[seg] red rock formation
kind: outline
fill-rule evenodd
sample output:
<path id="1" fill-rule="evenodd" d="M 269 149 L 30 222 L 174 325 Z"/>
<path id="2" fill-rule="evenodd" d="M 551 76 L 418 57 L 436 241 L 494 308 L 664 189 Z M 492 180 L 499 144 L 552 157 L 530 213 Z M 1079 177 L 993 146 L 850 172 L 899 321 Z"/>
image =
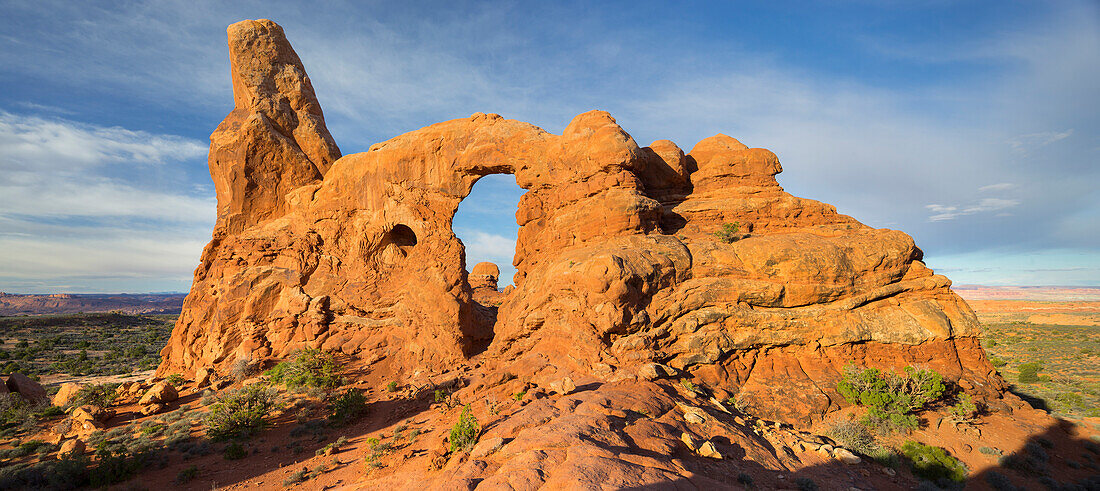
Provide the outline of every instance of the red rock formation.
<path id="1" fill-rule="evenodd" d="M 817 418 L 839 404 L 833 388 L 844 364 L 923 365 L 940 370 L 975 394 L 996 399 L 1004 389 L 977 342 L 977 320 L 968 306 L 949 289 L 950 281 L 925 267 L 911 237 L 899 231 L 870 228 L 822 203 L 790 196 L 776 183 L 780 162 L 769 150 L 749 148 L 724 134 L 705 139 L 688 154 L 664 139 L 642 148 L 602 110 L 580 114 L 558 136 L 526 123 L 480 113 L 416 130 L 339 159 L 305 72 L 277 25 L 268 21 L 243 21 L 228 28 L 236 107 L 211 137 L 210 170 L 218 192 L 219 220 L 158 372 L 226 371 L 236 359 L 273 360 L 306 346 L 338 350 L 369 364 L 387 357 L 394 371 L 433 371 L 460 364 L 475 355 L 486 364 L 543 385 L 563 378 L 632 379 L 650 362 L 662 362 L 735 395 L 741 408 L 787 422 Z M 491 318 L 477 307 L 472 282 L 485 287 L 488 274 L 479 266 L 475 280 L 465 273 L 464 246 L 449 228 L 458 206 L 481 176 L 511 173 L 526 192 L 519 202 L 515 285 Z M 740 223 L 741 234 L 728 240 L 715 235 L 726 223 Z"/>

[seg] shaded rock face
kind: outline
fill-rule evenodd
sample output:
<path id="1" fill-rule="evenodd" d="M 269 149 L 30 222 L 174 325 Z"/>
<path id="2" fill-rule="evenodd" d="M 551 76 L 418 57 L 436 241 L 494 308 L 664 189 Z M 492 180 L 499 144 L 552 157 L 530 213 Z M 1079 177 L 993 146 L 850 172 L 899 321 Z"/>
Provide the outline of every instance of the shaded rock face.
<path id="1" fill-rule="evenodd" d="M 212 135 L 210 170 L 218 192 L 219 219 L 157 373 L 225 372 L 236 359 L 275 360 L 307 346 L 341 351 L 369 364 L 386 357 L 399 371 L 441 370 L 477 357 L 487 365 L 543 383 L 587 376 L 610 380 L 635 377 L 638 368 L 658 361 L 738 396 L 739 405 L 778 420 L 816 419 L 842 400 L 833 390 L 844 364 L 921 365 L 936 369 L 992 398 L 1005 389 L 977 344 L 978 324 L 971 309 L 949 289 L 950 281 L 926 268 L 912 238 L 899 231 L 870 228 L 824 204 L 786 194 L 774 178 L 782 169 L 776 155 L 721 134 L 701 141 L 688 154 L 666 139 L 641 148 L 607 112 L 593 111 L 575 117 L 560 135 L 490 113 L 442 122 L 375 144 L 366 152 L 339 157 L 302 64 L 276 24 L 266 20 L 236 23 L 228 29 L 235 108 Z M 463 245 L 450 228 L 457 208 L 479 177 L 511 173 L 525 192 L 518 205 L 515 287 L 505 290 L 490 317 L 474 297 L 478 289 L 496 288 L 497 267 L 480 265 L 467 275 Z M 725 224 L 739 223 L 737 236 L 716 236 Z"/>

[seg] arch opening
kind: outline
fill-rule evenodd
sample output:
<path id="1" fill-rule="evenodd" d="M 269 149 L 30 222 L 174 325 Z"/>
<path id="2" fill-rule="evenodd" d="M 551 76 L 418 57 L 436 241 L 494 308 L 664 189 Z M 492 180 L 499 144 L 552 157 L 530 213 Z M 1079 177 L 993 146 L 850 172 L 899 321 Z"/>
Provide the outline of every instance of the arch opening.
<path id="1" fill-rule="evenodd" d="M 512 283 L 516 270 L 513 265 L 519 228 L 516 218 L 520 198 L 526 191 L 517 184 L 514 176 L 509 174 L 490 174 L 479 179 L 474 183 L 468 196 L 460 202 L 452 223 L 452 230 L 464 246 L 464 265 L 469 274 L 478 263 L 487 262 L 495 264 L 499 269 L 497 290 L 501 290 Z"/>
<path id="2" fill-rule="evenodd" d="M 469 194 L 460 203 L 452 222 L 452 231 L 463 245 L 464 250 L 462 258 L 467 280 L 472 296 L 475 320 L 471 330 L 467 331 L 466 354 L 472 356 L 484 351 L 492 341 L 495 331 L 498 309 L 507 297 L 508 286 L 512 286 L 516 270 L 513 264 L 515 256 L 519 227 L 516 218 L 519 201 L 525 192 L 517 183 L 512 174 L 493 174 L 479 178 L 473 185 Z"/>

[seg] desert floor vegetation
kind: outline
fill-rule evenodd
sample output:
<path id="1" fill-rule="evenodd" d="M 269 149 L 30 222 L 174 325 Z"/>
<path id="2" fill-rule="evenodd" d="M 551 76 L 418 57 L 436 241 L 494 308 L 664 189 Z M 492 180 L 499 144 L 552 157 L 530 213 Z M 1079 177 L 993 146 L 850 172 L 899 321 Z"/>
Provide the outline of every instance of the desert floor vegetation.
<path id="1" fill-rule="evenodd" d="M 77 376 L 101 375 L 118 375 L 155 368 L 160 361 L 159 351 L 166 343 L 175 322 L 175 315 L 134 315 L 118 313 L 94 313 L 61 315 L 0 317 L 0 373 L 6 374 L 18 372 L 31 376 L 65 374 Z"/>
<path id="2" fill-rule="evenodd" d="M 1056 415 L 1076 421 L 1086 418 L 1100 417 L 1100 326 L 1085 326 L 1034 324 L 1022 321 L 984 323 L 984 347 L 991 361 L 1009 383 L 1013 385 L 1013 391 L 1028 399 L 1032 404 L 1049 410 Z"/>

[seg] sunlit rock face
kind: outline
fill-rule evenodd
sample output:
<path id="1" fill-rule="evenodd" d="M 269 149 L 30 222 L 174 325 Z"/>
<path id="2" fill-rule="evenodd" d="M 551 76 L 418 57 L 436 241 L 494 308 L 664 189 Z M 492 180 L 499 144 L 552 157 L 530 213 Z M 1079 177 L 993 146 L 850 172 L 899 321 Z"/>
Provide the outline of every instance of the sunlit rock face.
<path id="1" fill-rule="evenodd" d="M 432 372 L 477 360 L 484 367 L 508 371 L 538 383 L 568 376 L 614 380 L 635 377 L 638 368 L 655 360 L 736 395 L 740 407 L 778 420 L 816 419 L 838 403 L 833 387 L 843 366 L 850 363 L 894 367 L 914 364 L 936 369 L 976 394 L 998 395 L 1004 388 L 977 343 L 978 325 L 971 309 L 949 289 L 950 280 L 927 269 L 911 237 L 900 231 L 871 228 L 821 202 L 790 196 L 775 181 L 782 169 L 776 155 L 721 134 L 701 141 L 688 154 L 666 139 L 642 148 L 606 111 L 592 111 L 576 116 L 560 135 L 490 113 L 442 122 L 375 144 L 366 152 L 342 156 L 329 133 L 305 69 L 276 23 L 262 20 L 237 23 L 228 29 L 235 108 L 212 135 L 209 165 L 218 196 L 218 220 L 158 373 L 226 372 L 237 359 L 276 360 L 306 346 L 337 350 L 367 365 L 385 359 L 393 371 Z M 457 209 L 479 177 L 511 173 L 526 192 L 518 204 L 515 288 L 496 292 L 497 267 L 479 265 L 468 275 L 463 245 L 450 228 Z M 479 289 L 495 299 L 491 308 L 474 296 Z M 736 222 L 737 232 L 717 234 Z"/>

